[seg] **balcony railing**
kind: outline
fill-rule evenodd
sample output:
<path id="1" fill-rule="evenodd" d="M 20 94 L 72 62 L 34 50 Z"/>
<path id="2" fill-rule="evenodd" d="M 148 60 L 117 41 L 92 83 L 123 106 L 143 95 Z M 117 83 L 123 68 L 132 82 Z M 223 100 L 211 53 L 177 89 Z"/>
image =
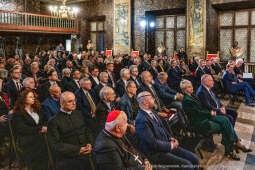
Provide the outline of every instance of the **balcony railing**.
<path id="1" fill-rule="evenodd" d="M 41 15 L 37 14 L 27 13 L 8 11 L 0 10 L 0 31 L 6 31 L 27 32 L 45 32 L 50 33 L 71 34 L 78 34 L 78 24 L 77 19 L 65 18 L 61 18 L 45 15 Z"/>

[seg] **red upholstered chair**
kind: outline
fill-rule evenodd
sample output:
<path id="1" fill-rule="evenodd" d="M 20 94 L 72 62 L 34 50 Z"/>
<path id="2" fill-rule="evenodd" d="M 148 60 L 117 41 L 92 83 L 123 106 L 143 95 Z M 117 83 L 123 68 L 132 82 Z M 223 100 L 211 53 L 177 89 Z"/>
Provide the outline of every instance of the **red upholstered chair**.
<path id="1" fill-rule="evenodd" d="M 206 59 L 209 59 L 210 60 L 217 57 L 219 58 L 219 51 L 215 54 L 211 54 L 207 51 Z"/>
<path id="2" fill-rule="evenodd" d="M 106 56 L 112 56 L 112 50 L 107 50 L 106 48 Z"/>
<path id="3" fill-rule="evenodd" d="M 178 59 L 178 54 L 175 50 L 174 52 L 174 56 L 173 54 L 174 59 Z"/>
<path id="4" fill-rule="evenodd" d="M 139 56 L 139 51 L 133 51 L 129 54 L 132 56 Z"/>

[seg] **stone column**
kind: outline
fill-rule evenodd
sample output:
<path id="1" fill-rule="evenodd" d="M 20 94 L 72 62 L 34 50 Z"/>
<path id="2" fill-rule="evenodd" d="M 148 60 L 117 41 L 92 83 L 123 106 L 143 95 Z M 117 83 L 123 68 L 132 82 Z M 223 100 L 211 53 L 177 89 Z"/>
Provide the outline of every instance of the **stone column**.
<path id="1" fill-rule="evenodd" d="M 202 58 L 206 57 L 205 56 L 206 40 L 206 0 L 187 0 L 187 5 L 186 9 L 187 9 L 186 13 L 187 23 L 187 42 L 186 40 L 187 46 L 187 53 L 189 57 L 198 56 Z"/>

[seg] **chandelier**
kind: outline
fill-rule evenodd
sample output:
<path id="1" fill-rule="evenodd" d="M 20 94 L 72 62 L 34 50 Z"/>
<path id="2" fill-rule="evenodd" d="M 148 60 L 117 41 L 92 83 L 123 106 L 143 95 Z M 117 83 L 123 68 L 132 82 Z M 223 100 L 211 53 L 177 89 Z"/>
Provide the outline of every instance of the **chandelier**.
<path id="1" fill-rule="evenodd" d="M 49 6 L 50 11 L 52 16 L 63 18 L 76 18 L 79 11 L 79 9 L 75 7 L 67 7 L 66 4 L 66 0 L 63 0 L 63 4 L 60 6 Z"/>

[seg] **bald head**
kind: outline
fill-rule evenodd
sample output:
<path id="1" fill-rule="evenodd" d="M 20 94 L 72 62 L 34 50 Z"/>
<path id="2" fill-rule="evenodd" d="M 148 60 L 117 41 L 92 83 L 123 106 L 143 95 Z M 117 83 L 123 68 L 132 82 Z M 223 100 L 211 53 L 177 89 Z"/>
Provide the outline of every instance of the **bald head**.
<path id="1" fill-rule="evenodd" d="M 141 77 L 142 81 L 147 85 L 147 84 L 151 84 L 152 82 L 153 77 L 152 76 L 150 72 L 148 71 L 144 71 L 143 73 L 142 71 Z"/>
<path id="2" fill-rule="evenodd" d="M 59 86 L 57 85 L 52 85 L 49 89 L 50 95 L 54 98 L 58 100 L 60 99 L 61 94 L 61 90 Z"/>
<path id="3" fill-rule="evenodd" d="M 67 92 L 69 91 L 62 93 L 61 96 L 60 101 L 61 109 L 67 112 L 68 112 L 72 111 L 76 109 L 76 105 L 75 96 L 72 92 Z"/>

